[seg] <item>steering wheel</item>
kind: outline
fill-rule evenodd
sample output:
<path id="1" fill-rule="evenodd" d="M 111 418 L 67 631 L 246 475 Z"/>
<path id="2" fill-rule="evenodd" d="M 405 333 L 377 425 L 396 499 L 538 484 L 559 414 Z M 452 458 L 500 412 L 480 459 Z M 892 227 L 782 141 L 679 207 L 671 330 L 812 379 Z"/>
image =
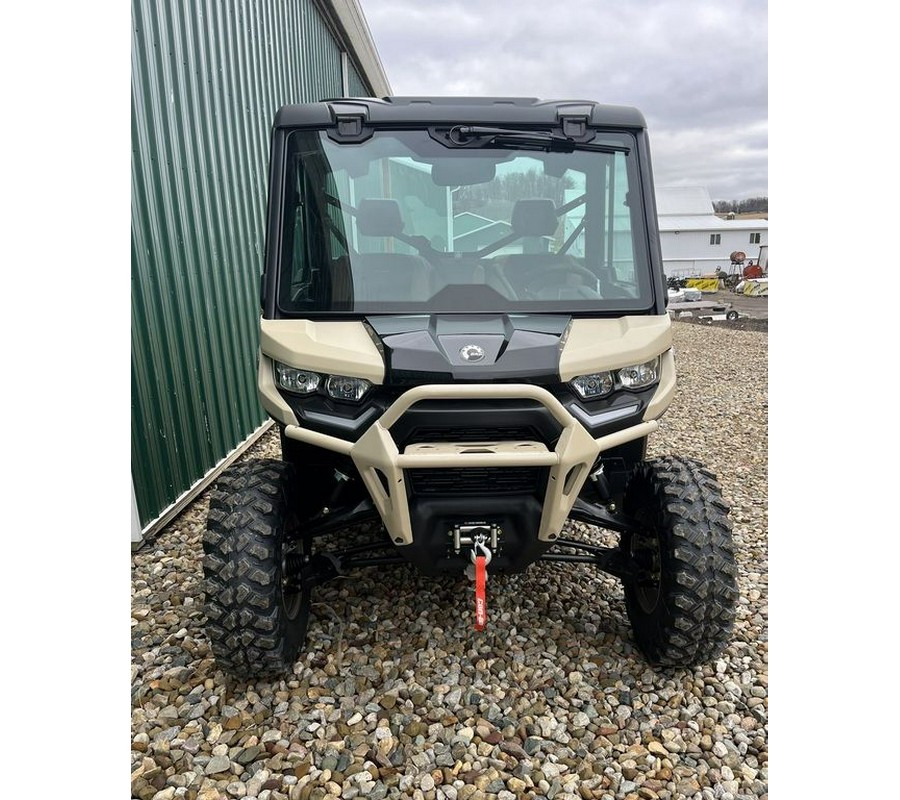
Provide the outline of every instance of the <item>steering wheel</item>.
<path id="1" fill-rule="evenodd" d="M 596 293 L 597 277 L 587 269 L 576 264 L 566 263 L 559 263 L 551 265 L 546 265 L 539 270 L 535 270 L 526 278 L 522 293 L 531 299 L 539 299 L 538 294 L 542 291 L 567 285 L 567 279 L 573 275 L 579 276 L 587 287 Z"/>

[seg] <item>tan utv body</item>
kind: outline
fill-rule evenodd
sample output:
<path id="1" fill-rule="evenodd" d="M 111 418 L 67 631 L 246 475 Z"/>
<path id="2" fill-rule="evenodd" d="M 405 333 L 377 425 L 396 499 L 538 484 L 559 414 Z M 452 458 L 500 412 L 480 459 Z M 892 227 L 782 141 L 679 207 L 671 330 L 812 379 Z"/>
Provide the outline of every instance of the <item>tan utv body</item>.
<path id="1" fill-rule="evenodd" d="M 394 544 L 412 544 L 413 535 L 408 508 L 404 470 L 477 467 L 551 467 L 537 537 L 544 542 L 556 540 L 591 468 L 605 450 L 645 437 L 653 432 L 675 393 L 675 372 L 669 315 L 646 317 L 627 317 L 616 320 L 590 319 L 573 320 L 560 356 L 560 373 L 563 378 L 612 370 L 660 357 L 660 377 L 654 395 L 638 423 L 598 438 L 592 437 L 566 407 L 543 387 L 524 384 L 421 385 L 399 397 L 356 443 L 304 428 L 279 393 L 274 379 L 276 362 L 303 369 L 314 369 L 329 374 L 349 375 L 380 384 L 385 376 L 381 356 L 361 323 L 262 320 L 259 368 L 260 399 L 268 414 L 282 425 L 286 438 L 351 456 Z M 392 424 L 414 403 L 428 399 L 502 399 L 511 397 L 529 398 L 542 404 L 564 428 L 554 449 L 535 441 L 493 442 L 415 443 L 401 453 L 388 432 Z M 388 477 L 386 489 L 376 475 L 376 469 Z"/>
<path id="2" fill-rule="evenodd" d="M 213 493 L 204 543 L 208 629 L 218 663 L 239 677 L 288 672 L 305 640 L 315 586 L 354 569 L 411 562 L 426 574 L 476 574 L 478 629 L 484 626 L 484 574 L 521 571 L 540 561 L 565 561 L 603 570 L 621 579 L 637 646 L 656 665 L 690 665 L 713 658 L 729 640 L 737 595 L 734 551 L 726 505 L 715 477 L 695 459 L 646 457 L 646 442 L 674 397 L 676 381 L 645 124 L 636 110 L 587 102 L 522 99 L 391 98 L 342 100 L 282 108 L 273 125 L 266 261 L 263 275 L 258 376 L 260 401 L 281 432 L 282 460 L 250 461 L 223 473 Z M 619 533 L 618 547 L 604 547 L 565 535 L 569 517 Z M 360 534 L 360 524 L 374 522 L 376 534 Z"/>

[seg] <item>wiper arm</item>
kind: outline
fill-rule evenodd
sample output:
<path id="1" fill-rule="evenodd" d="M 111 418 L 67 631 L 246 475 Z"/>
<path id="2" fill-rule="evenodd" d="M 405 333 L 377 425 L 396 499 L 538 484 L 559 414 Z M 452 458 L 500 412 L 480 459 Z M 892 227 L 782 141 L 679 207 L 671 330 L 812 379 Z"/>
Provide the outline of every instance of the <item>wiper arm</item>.
<path id="1" fill-rule="evenodd" d="M 627 155 L 630 151 L 629 147 L 615 145 L 595 144 L 591 142 L 579 142 L 567 137 L 544 131 L 530 131 L 470 125 L 459 125 L 449 129 L 448 138 L 456 146 L 471 146 L 472 139 L 483 139 L 479 146 L 494 145 L 504 147 L 531 148 L 555 152 L 572 152 L 577 149 L 608 153 L 623 153 Z"/>

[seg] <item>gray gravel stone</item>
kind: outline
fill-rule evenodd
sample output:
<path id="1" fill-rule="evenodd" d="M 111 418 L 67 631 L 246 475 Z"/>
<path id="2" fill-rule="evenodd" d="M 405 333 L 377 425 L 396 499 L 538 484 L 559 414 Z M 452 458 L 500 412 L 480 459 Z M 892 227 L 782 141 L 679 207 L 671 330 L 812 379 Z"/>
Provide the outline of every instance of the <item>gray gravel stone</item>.
<path id="1" fill-rule="evenodd" d="M 229 759 L 226 755 L 215 755 L 207 764 L 205 769 L 206 775 L 213 775 L 221 773 L 229 772 L 231 768 L 231 763 Z"/>
<path id="2" fill-rule="evenodd" d="M 523 748 L 527 755 L 533 755 L 543 745 L 543 740 L 538 737 L 530 736 L 524 741 Z"/>

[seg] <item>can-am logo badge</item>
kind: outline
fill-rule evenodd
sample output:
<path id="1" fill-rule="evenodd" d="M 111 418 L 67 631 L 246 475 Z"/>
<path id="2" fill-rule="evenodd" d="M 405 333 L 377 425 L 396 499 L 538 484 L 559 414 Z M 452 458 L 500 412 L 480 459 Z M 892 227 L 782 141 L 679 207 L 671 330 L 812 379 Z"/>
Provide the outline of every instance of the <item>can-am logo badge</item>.
<path id="1" fill-rule="evenodd" d="M 476 362 L 482 360 L 485 355 L 483 348 L 474 344 L 463 346 L 459 351 L 460 357 L 464 360 L 470 362 Z"/>

